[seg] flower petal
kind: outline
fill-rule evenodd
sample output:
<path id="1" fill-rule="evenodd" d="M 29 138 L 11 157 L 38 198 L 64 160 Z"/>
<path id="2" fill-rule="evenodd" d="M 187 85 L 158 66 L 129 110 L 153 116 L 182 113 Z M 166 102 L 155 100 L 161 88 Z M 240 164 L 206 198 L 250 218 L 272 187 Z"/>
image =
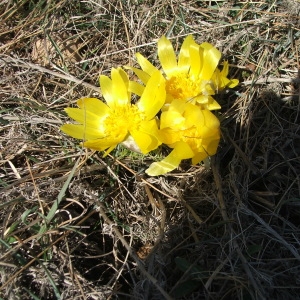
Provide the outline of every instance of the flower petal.
<path id="1" fill-rule="evenodd" d="M 174 99 L 171 103 L 169 107 L 169 111 L 175 111 L 181 114 L 183 114 L 185 110 L 187 102 L 186 101 L 182 101 L 182 99 Z"/>
<path id="2" fill-rule="evenodd" d="M 191 65 L 190 62 L 190 50 L 189 52 L 190 46 L 194 43 L 195 43 L 193 38 L 192 35 L 188 35 L 184 40 L 183 44 L 182 44 L 178 58 L 178 70 L 183 73 L 188 73 L 189 70 Z"/>
<path id="3" fill-rule="evenodd" d="M 160 71 L 156 71 L 151 77 L 147 83 L 147 84 L 140 99 L 137 103 L 137 107 L 146 114 L 146 120 L 150 120 L 151 119 L 157 114 L 164 104 L 165 102 L 166 93 L 165 88 L 165 80 Z"/>
<path id="4" fill-rule="evenodd" d="M 131 92 L 139 96 L 141 96 L 143 94 L 145 87 L 144 85 L 143 87 L 143 85 L 139 83 L 134 81 L 130 81 L 129 84 L 128 88 L 130 92 Z"/>
<path id="5" fill-rule="evenodd" d="M 176 111 L 168 110 L 170 111 L 165 111 L 161 114 L 160 123 L 160 129 L 168 128 L 169 127 L 175 129 L 175 128 L 180 129 L 185 125 L 185 119 L 182 115 L 182 114 Z"/>
<path id="6" fill-rule="evenodd" d="M 214 138 L 216 139 L 209 139 L 208 144 L 204 145 L 206 144 L 204 143 L 208 141 L 203 140 L 202 147 L 203 147 L 203 151 L 199 151 L 192 159 L 192 164 L 197 164 L 202 161 L 208 157 L 213 155 L 216 154 L 217 149 L 219 144 L 219 138 Z"/>
<path id="7" fill-rule="evenodd" d="M 161 145 L 160 137 L 156 121 L 155 119 L 152 120 L 143 122 L 143 123 L 139 129 L 139 130 L 130 131 L 130 133 L 138 146 L 143 154 L 145 154 L 151 151 L 156 149 L 157 147 Z"/>
<path id="8" fill-rule="evenodd" d="M 233 88 L 237 86 L 239 82 L 239 80 L 237 79 L 231 79 L 229 84 L 226 86 L 229 88 Z"/>
<path id="9" fill-rule="evenodd" d="M 145 84 L 147 83 L 150 78 L 150 75 L 142 70 L 141 69 L 133 68 L 135 67 L 126 66 L 126 69 L 132 70 L 139 79 Z"/>
<path id="10" fill-rule="evenodd" d="M 201 152 L 198 152 L 192 159 L 192 164 L 196 165 L 197 164 L 205 159 L 209 156 L 205 151 Z"/>
<path id="11" fill-rule="evenodd" d="M 79 139 L 83 139 L 84 137 L 84 127 L 83 125 L 75 124 L 65 124 L 60 127 L 60 130 L 74 138 Z"/>
<path id="12" fill-rule="evenodd" d="M 194 42 L 195 43 L 191 43 L 189 50 L 190 58 L 190 63 L 191 67 L 189 72 L 191 77 L 194 78 L 198 78 L 202 64 L 203 57 L 202 56 L 203 49 L 201 49 L 199 45 Z"/>
<path id="13" fill-rule="evenodd" d="M 177 69 L 177 61 L 173 46 L 172 45 L 170 41 L 164 36 L 163 36 L 159 39 L 158 44 L 158 54 L 162 67 L 164 71 L 168 77 L 171 77 L 172 73 Z"/>
<path id="14" fill-rule="evenodd" d="M 181 137 L 181 133 L 179 130 L 175 130 L 171 128 L 165 128 L 161 130 L 160 131 L 160 138 L 162 143 L 167 145 L 172 148 L 173 148 L 176 143 L 176 142 L 180 141 Z"/>
<path id="15" fill-rule="evenodd" d="M 109 149 L 113 150 L 118 144 L 122 142 L 122 139 L 118 137 L 109 137 L 105 138 L 100 138 L 92 140 L 85 141 L 83 144 L 84 147 L 95 150 L 102 151 L 103 151 L 109 148 Z"/>
<path id="16" fill-rule="evenodd" d="M 121 106 L 126 105 L 131 102 L 130 101 L 130 92 L 128 92 L 129 79 L 125 71 L 120 68 L 116 69 L 112 68 L 111 72 L 112 84 L 113 101 L 113 105 L 117 106 Z"/>
<path id="17" fill-rule="evenodd" d="M 218 118 L 210 111 L 206 109 L 204 110 L 202 110 L 202 111 L 204 118 L 205 122 L 205 126 L 210 129 L 220 128 L 220 122 Z"/>
<path id="18" fill-rule="evenodd" d="M 65 110 L 69 116 L 78 122 L 83 123 L 91 121 L 93 122 L 97 122 L 108 114 L 110 109 L 107 105 L 100 100 L 96 98 L 82 98 L 77 101 L 77 104 L 80 109 L 74 108 L 66 108 Z"/>
<path id="19" fill-rule="evenodd" d="M 224 61 L 223 66 L 223 68 L 221 72 L 220 73 L 222 77 L 227 77 L 227 76 L 229 72 L 229 66 L 228 61 Z"/>
<path id="20" fill-rule="evenodd" d="M 182 142 L 178 142 L 172 151 L 166 158 L 159 162 L 155 162 L 151 164 L 149 168 L 146 171 L 147 174 L 151 176 L 156 176 L 164 174 L 173 170 L 178 167 L 182 159 L 185 159 L 190 158 L 194 156 L 194 152 L 191 149 L 186 143 Z"/>
<path id="21" fill-rule="evenodd" d="M 104 75 L 100 75 L 100 80 L 99 78 L 100 84 L 100 86 L 103 98 L 104 98 L 108 106 L 111 108 L 114 106 L 114 99 L 112 81 L 109 77 Z"/>
<path id="22" fill-rule="evenodd" d="M 200 127 L 202 127 L 204 124 L 204 118 L 203 111 L 200 107 L 190 103 L 187 103 L 186 106 L 184 114 L 185 120 L 185 124 L 187 128 L 190 128 L 195 126 Z"/>
<path id="23" fill-rule="evenodd" d="M 86 109 L 86 110 L 99 116 L 101 116 L 106 115 L 109 110 L 109 107 L 104 103 L 100 100 L 96 98 L 82 98 L 77 101 L 78 108 L 79 107 L 82 109 Z"/>
<path id="24" fill-rule="evenodd" d="M 202 80 L 210 80 L 212 76 L 218 65 L 219 61 L 221 57 L 221 52 L 214 47 L 214 46 L 209 43 L 205 42 L 200 45 L 201 48 L 204 49 L 203 54 L 203 62 L 201 71 L 199 75 L 200 76 Z"/>
<path id="25" fill-rule="evenodd" d="M 205 108 L 211 111 L 212 110 L 217 110 L 221 109 L 221 107 L 219 103 L 211 97 L 209 97 L 213 100 L 211 101 L 209 101 L 205 106 Z"/>
<path id="26" fill-rule="evenodd" d="M 229 71 L 229 66 L 228 61 L 224 61 L 222 71 L 220 71 L 217 69 L 214 75 L 215 79 L 214 80 L 217 84 L 217 88 L 221 90 L 227 87 L 229 88 L 233 88 L 238 85 L 239 81 L 238 79 L 229 79 L 227 78 Z"/>
<path id="27" fill-rule="evenodd" d="M 95 139 L 99 138 L 103 136 L 103 133 L 98 130 L 94 128 L 88 128 L 83 125 L 79 124 L 64 124 L 60 129 L 65 133 L 71 136 L 72 137 L 83 140 L 94 139 Z"/>
<path id="28" fill-rule="evenodd" d="M 206 145 L 204 145 L 205 150 L 208 155 L 211 156 L 215 154 L 216 154 L 219 143 L 220 138 L 215 138 L 217 139 L 211 139 L 209 143 Z"/>
<path id="29" fill-rule="evenodd" d="M 158 70 L 154 65 L 141 54 L 140 53 L 136 53 L 136 57 L 139 64 L 144 72 L 145 72 L 151 76 L 152 74 Z"/>
<path id="30" fill-rule="evenodd" d="M 132 131 L 131 134 L 133 138 L 138 146 L 141 152 L 141 153 L 146 154 L 151 151 L 155 149 L 159 146 L 159 143 L 156 143 L 154 142 L 158 140 L 148 134 L 140 131 Z M 154 138 L 154 141 L 153 139 Z"/>

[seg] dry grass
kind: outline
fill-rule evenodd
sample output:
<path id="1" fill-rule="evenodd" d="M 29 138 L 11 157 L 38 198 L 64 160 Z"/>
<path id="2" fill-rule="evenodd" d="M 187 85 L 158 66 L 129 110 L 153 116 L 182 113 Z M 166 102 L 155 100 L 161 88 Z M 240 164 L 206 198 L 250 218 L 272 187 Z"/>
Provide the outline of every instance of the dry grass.
<path id="1" fill-rule="evenodd" d="M 1 2 L 0 42 L 1 168 L 0 174 L 1 194 L 0 206 L 1 294 L 3 299 L 282 299 L 299 299 L 300 265 L 300 139 L 299 44 L 300 4 L 298 0 L 275 1 L 168 1 L 158 0 L 114 1 L 21 0 Z M 231 63 L 231 76 L 240 80 L 240 86 L 217 97 L 223 108 L 218 114 L 222 122 L 222 140 L 218 153 L 212 160 L 211 169 L 182 163 L 180 170 L 162 177 L 148 178 L 143 173 L 154 157 L 129 156 L 120 147 L 109 157 L 80 148 L 77 141 L 64 135 L 59 129 L 60 123 L 68 121 L 62 109 L 73 104 L 80 96 L 99 96 L 98 77 L 100 73 L 109 74 L 111 67 L 134 63 L 134 52 L 139 51 L 155 61 L 156 40 L 164 33 L 179 47 L 184 37 L 191 32 L 198 42 L 207 41 L 217 46 Z"/>

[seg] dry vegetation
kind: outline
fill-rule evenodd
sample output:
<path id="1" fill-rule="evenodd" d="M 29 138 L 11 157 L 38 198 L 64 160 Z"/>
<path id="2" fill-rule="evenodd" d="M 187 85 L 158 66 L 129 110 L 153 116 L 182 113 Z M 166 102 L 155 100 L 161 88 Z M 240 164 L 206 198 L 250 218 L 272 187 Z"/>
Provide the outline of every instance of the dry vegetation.
<path id="1" fill-rule="evenodd" d="M 298 0 L 224 1 L 131 0 L 127 1 L 7 0 L 0 3 L 0 93 L 1 121 L 0 220 L 1 279 L 0 294 L 3 299 L 278 299 L 300 299 L 300 191 L 299 68 L 300 4 Z M 79 97 L 92 95 L 99 98 L 98 77 L 100 73 L 109 75 L 111 67 L 134 63 L 134 52 L 139 51 L 156 62 L 156 41 L 163 34 L 169 36 L 178 49 L 186 35 L 192 33 L 198 42 L 207 41 L 217 46 L 231 65 L 231 77 L 240 79 L 240 86 L 217 97 L 223 108 L 217 113 L 222 123 L 222 139 L 218 153 L 211 161 L 211 169 L 183 163 L 180 169 L 166 176 L 148 178 L 143 172 L 159 153 L 144 157 L 129 154 L 121 147 L 105 158 L 99 153 L 80 148 L 78 141 L 66 136 L 59 129 L 61 123 L 68 121 L 63 109 L 74 104 Z"/>

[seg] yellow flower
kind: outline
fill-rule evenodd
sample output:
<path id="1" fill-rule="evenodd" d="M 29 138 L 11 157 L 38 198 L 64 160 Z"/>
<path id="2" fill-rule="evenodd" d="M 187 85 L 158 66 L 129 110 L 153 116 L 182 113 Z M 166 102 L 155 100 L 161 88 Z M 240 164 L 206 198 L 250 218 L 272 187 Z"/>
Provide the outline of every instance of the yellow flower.
<path id="1" fill-rule="evenodd" d="M 179 52 L 178 59 L 171 43 L 164 35 L 158 40 L 158 55 L 166 80 L 166 89 L 167 95 L 166 102 L 170 103 L 175 99 L 179 99 L 200 105 L 202 108 L 206 108 L 210 110 L 220 109 L 220 105 L 216 102 L 212 96 L 220 90 L 226 87 L 233 87 L 239 83 L 236 79 L 231 81 L 227 78 L 228 72 L 228 63 L 224 62 L 224 67 L 221 72 L 217 67 L 222 54 L 212 45 L 206 42 L 198 45 L 190 34 L 185 39 Z M 149 79 L 157 69 L 143 56 L 137 52 L 136 57 L 141 69 L 129 67 L 145 85 Z M 135 82 L 131 82 L 130 89 L 137 94 L 142 93 L 143 87 Z"/>
<path id="2" fill-rule="evenodd" d="M 139 100 L 134 104 L 131 103 L 131 94 L 128 90 L 129 80 L 127 74 L 120 68 L 116 69 L 114 67 L 111 71 L 111 79 L 105 75 L 100 76 L 100 85 L 106 104 L 100 100 L 95 98 L 85 98 L 78 100 L 77 104 L 79 108 L 66 108 L 65 110 L 70 117 L 79 123 L 77 124 L 66 124 L 61 127 L 61 130 L 72 137 L 83 140 L 83 146 L 92 149 L 101 151 L 106 150 L 105 156 L 120 143 L 132 142 L 132 139 L 137 146 L 139 151 L 144 154 L 157 148 L 161 143 L 158 130 L 156 116 L 164 104 L 165 100 L 165 81 L 162 75 L 159 71 L 155 72 L 147 84 Z"/>
<path id="3" fill-rule="evenodd" d="M 161 175 L 171 171 L 178 167 L 182 159 L 192 158 L 192 163 L 196 164 L 208 157 L 215 154 L 220 140 L 220 123 L 217 117 L 207 109 L 203 109 L 191 103 L 185 103 L 178 99 L 174 99 L 167 110 L 162 112 L 160 125 L 161 139 L 164 144 L 166 144 L 173 149 L 167 157 L 161 161 L 152 163 L 146 171 L 147 175 L 154 176 Z"/>
<path id="4" fill-rule="evenodd" d="M 223 89 L 227 87 L 229 88 L 233 88 L 238 85 L 239 82 L 238 79 L 229 79 L 227 78 L 229 71 L 229 66 L 228 61 L 224 61 L 222 70 L 216 69 L 211 80 L 212 80 L 213 84 L 217 91 L 223 90 Z"/>

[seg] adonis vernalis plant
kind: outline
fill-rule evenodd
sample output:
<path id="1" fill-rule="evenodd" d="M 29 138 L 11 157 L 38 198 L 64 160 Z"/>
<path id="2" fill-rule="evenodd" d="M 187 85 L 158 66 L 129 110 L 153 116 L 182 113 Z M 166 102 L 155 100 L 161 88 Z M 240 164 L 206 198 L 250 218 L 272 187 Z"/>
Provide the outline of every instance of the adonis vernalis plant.
<path id="1" fill-rule="evenodd" d="M 163 35 L 158 42 L 158 56 L 166 81 L 166 103 L 170 103 L 175 99 L 199 105 L 210 110 L 220 109 L 220 105 L 215 100 L 212 96 L 226 87 L 231 88 L 235 87 L 238 83 L 238 79 L 228 79 L 228 62 L 224 62 L 223 70 L 221 72 L 217 67 L 221 58 L 221 52 L 212 45 L 206 42 L 199 45 L 194 40 L 190 34 L 185 39 L 179 52 L 178 59 L 170 41 Z M 137 52 L 136 57 L 141 69 L 129 67 L 139 78 L 145 85 L 151 77 L 158 69 L 141 54 Z M 131 86 L 132 91 L 138 94 L 144 89 L 134 82 Z"/>
<path id="2" fill-rule="evenodd" d="M 194 104 L 177 99 L 172 101 L 167 111 L 162 112 L 160 120 L 160 132 L 162 142 L 173 149 L 169 155 L 161 161 L 152 163 L 146 171 L 147 175 L 154 176 L 161 175 L 171 171 L 178 167 L 182 159 L 192 158 L 192 163 L 196 164 L 210 156 L 215 154 L 220 140 L 220 123 L 217 117 L 212 112 L 207 109 L 202 109 Z"/>
<path id="3" fill-rule="evenodd" d="M 125 67 L 132 70 L 142 82 L 130 81 L 123 69 L 119 68 L 111 70 L 111 79 L 105 75 L 100 75 L 100 87 L 106 103 L 96 98 L 84 98 L 77 101 L 78 108 L 67 108 L 66 112 L 78 124 L 66 124 L 61 127 L 62 131 L 77 139 L 81 139 L 83 146 L 94 150 L 105 151 L 105 155 L 121 143 L 133 150 L 146 154 L 164 144 L 172 149 L 169 155 L 159 162 L 153 162 L 145 172 L 151 176 L 161 175 L 176 169 L 183 159 L 192 159 L 192 163 L 196 164 L 216 153 L 220 138 L 220 123 L 218 119 L 211 111 L 221 108 L 213 96 L 221 90 L 235 87 L 238 83 L 238 79 L 228 79 L 229 67 L 228 62 L 224 61 L 222 71 L 218 67 L 222 55 L 214 46 L 208 43 L 197 44 L 190 34 L 185 39 L 177 56 L 171 43 L 164 35 L 158 40 L 158 55 L 162 70 L 156 67 L 138 52 L 136 56 L 141 69 L 128 66 Z M 131 100 L 131 93 L 137 94 L 141 98 L 134 104 Z"/>
<path id="4" fill-rule="evenodd" d="M 160 72 L 157 71 L 148 82 L 139 100 L 134 104 L 131 103 L 131 94 L 128 89 L 129 80 L 127 75 L 121 68 L 115 69 L 111 69 L 111 79 L 103 75 L 100 76 L 100 85 L 106 104 L 100 100 L 95 98 L 84 98 L 77 101 L 78 108 L 66 108 L 65 110 L 70 117 L 79 123 L 77 124 L 66 124 L 61 127 L 62 131 L 75 138 L 83 140 L 82 146 L 92 149 L 102 151 L 106 150 L 106 155 L 115 148 L 119 143 L 130 141 L 134 141 L 140 152 L 145 154 L 152 150 L 156 149 L 161 143 L 157 123 L 156 115 L 165 103 L 165 81 Z"/>

